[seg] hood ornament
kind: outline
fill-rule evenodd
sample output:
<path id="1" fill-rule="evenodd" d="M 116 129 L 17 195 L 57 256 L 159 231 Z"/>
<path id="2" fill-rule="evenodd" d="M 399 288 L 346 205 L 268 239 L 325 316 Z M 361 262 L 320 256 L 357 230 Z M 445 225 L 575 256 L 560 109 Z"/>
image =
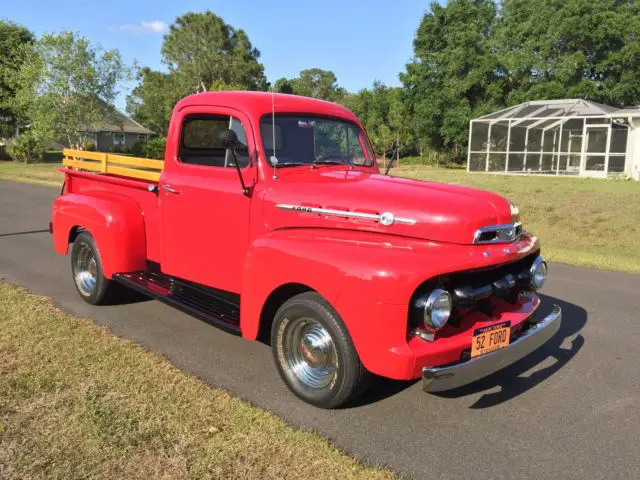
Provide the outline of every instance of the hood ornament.
<path id="1" fill-rule="evenodd" d="M 358 212 L 338 210 L 314 207 L 310 207 L 297 205 L 283 204 L 277 204 L 276 208 L 284 210 L 288 210 L 309 213 L 314 213 L 329 216 L 333 216 L 372 220 L 380 223 L 381 225 L 388 226 L 398 223 L 410 225 L 414 225 L 417 223 L 415 219 L 399 217 L 396 217 L 392 212 L 385 212 L 381 214 L 373 214 Z"/>

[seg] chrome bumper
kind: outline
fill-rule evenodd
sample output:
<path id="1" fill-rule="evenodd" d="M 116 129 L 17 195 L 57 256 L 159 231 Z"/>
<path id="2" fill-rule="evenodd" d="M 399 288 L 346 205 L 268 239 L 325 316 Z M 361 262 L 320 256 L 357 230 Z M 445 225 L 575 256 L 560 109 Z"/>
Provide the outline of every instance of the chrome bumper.
<path id="1" fill-rule="evenodd" d="M 423 389 L 427 392 L 438 392 L 453 389 L 473 382 L 500 370 L 517 361 L 538 348 L 552 338 L 560 328 L 562 314 L 559 306 L 554 305 L 552 313 L 533 325 L 508 346 L 496 351 L 465 361 L 442 367 L 423 368 Z"/>

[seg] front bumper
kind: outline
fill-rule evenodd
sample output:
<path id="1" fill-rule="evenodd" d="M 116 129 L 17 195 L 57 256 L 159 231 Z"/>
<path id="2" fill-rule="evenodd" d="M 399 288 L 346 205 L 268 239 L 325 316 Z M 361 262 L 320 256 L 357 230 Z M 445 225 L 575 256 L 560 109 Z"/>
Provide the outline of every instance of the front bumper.
<path id="1" fill-rule="evenodd" d="M 423 389 L 427 392 L 438 392 L 453 389 L 473 382 L 500 370 L 517 361 L 538 348 L 552 338 L 560 328 L 562 314 L 559 306 L 554 305 L 553 310 L 550 314 L 527 329 L 514 341 L 506 347 L 496 351 L 472 359 L 441 367 L 424 368 L 422 373 L 423 379 Z"/>

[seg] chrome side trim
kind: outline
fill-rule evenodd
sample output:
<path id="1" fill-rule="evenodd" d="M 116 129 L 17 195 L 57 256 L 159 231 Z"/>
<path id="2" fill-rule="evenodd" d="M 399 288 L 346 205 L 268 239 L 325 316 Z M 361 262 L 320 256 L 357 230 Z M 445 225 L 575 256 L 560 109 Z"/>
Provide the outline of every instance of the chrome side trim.
<path id="1" fill-rule="evenodd" d="M 438 392 L 453 389 L 468 384 L 485 377 L 502 369 L 531 353 L 552 338 L 558 331 L 561 324 L 562 314 L 559 306 L 554 305 L 552 312 L 544 318 L 531 326 L 509 345 L 499 350 L 465 361 L 442 367 L 423 368 L 423 389 L 427 392 Z"/>
<path id="2" fill-rule="evenodd" d="M 335 216 L 352 218 L 365 219 L 376 221 L 383 225 L 388 226 L 397 223 L 412 225 L 417 223 L 415 219 L 396 217 L 390 212 L 385 212 L 381 214 L 374 214 L 330 209 L 286 204 L 277 204 L 275 208 L 286 210 L 308 213 L 313 213 L 331 216 Z"/>
<path id="3" fill-rule="evenodd" d="M 516 240 L 522 235 L 521 222 L 515 222 L 517 223 L 489 226 L 480 228 L 474 233 L 473 244 L 479 244 L 509 243 Z M 496 232 L 496 238 L 481 242 L 480 237 L 484 234 L 490 232 Z M 519 226 L 521 230 L 519 234 L 516 232 Z"/>

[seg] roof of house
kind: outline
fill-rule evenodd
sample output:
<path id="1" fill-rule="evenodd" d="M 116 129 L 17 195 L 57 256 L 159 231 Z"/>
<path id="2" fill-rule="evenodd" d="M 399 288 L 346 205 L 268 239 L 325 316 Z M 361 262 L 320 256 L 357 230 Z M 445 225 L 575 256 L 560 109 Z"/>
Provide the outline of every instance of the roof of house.
<path id="1" fill-rule="evenodd" d="M 156 133 L 141 125 L 113 106 L 101 100 L 100 101 L 100 107 L 104 112 L 104 123 L 101 124 L 92 128 L 86 129 L 91 132 L 118 132 L 142 134 L 146 134 L 151 135 Z"/>

